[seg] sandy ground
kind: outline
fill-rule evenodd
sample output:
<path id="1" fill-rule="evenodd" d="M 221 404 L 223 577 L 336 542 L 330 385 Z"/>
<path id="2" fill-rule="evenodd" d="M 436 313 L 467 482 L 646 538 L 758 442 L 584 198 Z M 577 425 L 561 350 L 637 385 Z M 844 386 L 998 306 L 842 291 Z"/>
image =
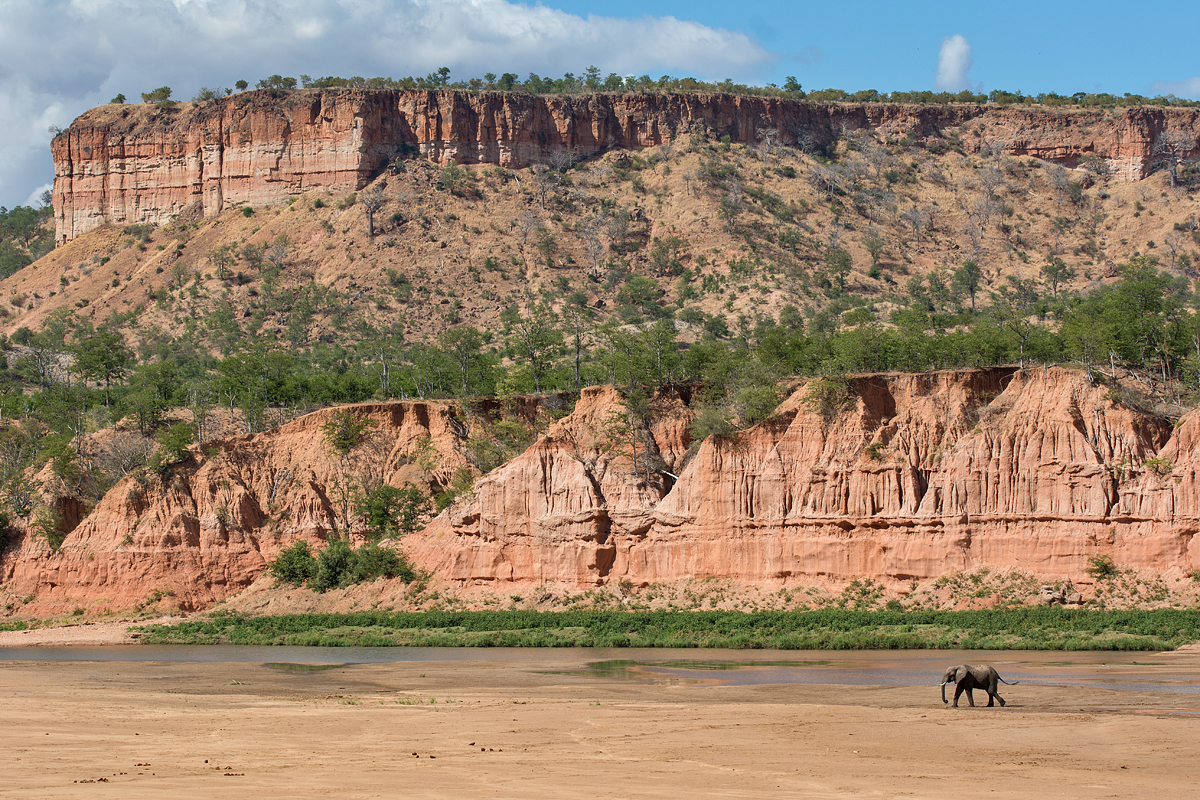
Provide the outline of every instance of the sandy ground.
<path id="1" fill-rule="evenodd" d="M 1200 775 L 1195 743 L 1200 732 L 1200 696 L 1040 686 L 1005 687 L 1007 708 L 947 708 L 938 699 L 936 687 L 852 687 L 825 685 L 713 686 L 574 674 L 596 656 L 585 651 L 556 654 L 547 662 L 534 651 L 491 661 L 434 661 L 342 666 L 324 671 L 296 671 L 260 664 L 0 661 L 0 728 L 4 736 L 0 797 L 25 798 L 375 798 L 408 797 L 448 798 L 911 797 L 1146 797 L 1152 791 L 1192 797 Z M 1155 656 L 1164 677 L 1195 675 L 1200 669 L 1200 653 Z"/>

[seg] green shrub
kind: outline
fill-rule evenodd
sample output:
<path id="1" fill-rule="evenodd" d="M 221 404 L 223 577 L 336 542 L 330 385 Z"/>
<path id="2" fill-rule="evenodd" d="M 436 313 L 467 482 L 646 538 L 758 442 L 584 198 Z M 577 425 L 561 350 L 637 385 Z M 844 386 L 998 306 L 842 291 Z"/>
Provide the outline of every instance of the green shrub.
<path id="1" fill-rule="evenodd" d="M 186 460 L 190 455 L 189 448 L 195 433 L 195 426 L 190 423 L 181 422 L 172 425 L 165 430 L 159 432 L 156 438 L 160 446 L 149 462 L 150 467 L 161 476 L 167 475 L 171 467 Z"/>
<path id="2" fill-rule="evenodd" d="M 411 583 L 415 578 L 415 574 L 405 558 L 394 550 L 382 547 L 376 543 L 370 543 L 356 551 L 354 564 L 349 573 L 350 580 L 345 584 L 368 582 L 381 577 L 399 577 L 406 583 Z"/>
<path id="3" fill-rule="evenodd" d="M 429 499 L 416 487 L 410 486 L 400 489 L 386 484 L 368 493 L 358 501 L 356 511 L 366 520 L 369 539 L 389 538 L 411 533 L 419 529 L 419 523 L 422 516 L 430 512 L 431 506 Z"/>
<path id="4" fill-rule="evenodd" d="M 1111 557 L 1107 555 L 1097 555 L 1088 558 L 1088 566 L 1084 569 L 1089 575 L 1096 579 L 1101 579 L 1110 577 L 1116 574 L 1118 570 Z"/>
<path id="5" fill-rule="evenodd" d="M 44 538 L 47 544 L 51 549 L 56 551 L 60 548 L 66 537 L 66 533 L 60 530 L 61 518 L 57 511 L 49 507 L 42 507 L 35 513 L 32 524 L 33 529 Z"/>
<path id="6" fill-rule="evenodd" d="M 361 443 L 368 428 L 374 425 L 374 420 L 367 418 L 359 418 L 350 410 L 338 410 L 333 413 L 328 421 L 322 425 L 322 431 L 327 444 L 335 451 L 344 456 Z"/>
<path id="7" fill-rule="evenodd" d="M 282 551 L 269 567 L 270 573 L 280 581 L 298 587 L 307 583 L 314 591 L 323 592 L 385 577 L 400 577 L 406 584 L 416 580 L 415 572 L 402 554 L 372 542 L 355 551 L 346 538 L 340 538 L 332 541 L 315 557 L 306 541 L 299 541 Z"/>
<path id="8" fill-rule="evenodd" d="M 313 555 L 306 541 L 298 540 L 290 547 L 282 551 L 279 555 L 269 566 L 269 570 L 278 580 L 299 587 L 316 576 L 317 560 Z"/>
<path id="9" fill-rule="evenodd" d="M 320 593 L 350 584 L 353 572 L 356 566 L 356 555 L 347 539 L 340 538 L 332 541 L 323 549 L 317 559 L 316 571 L 311 583 L 312 588 Z"/>

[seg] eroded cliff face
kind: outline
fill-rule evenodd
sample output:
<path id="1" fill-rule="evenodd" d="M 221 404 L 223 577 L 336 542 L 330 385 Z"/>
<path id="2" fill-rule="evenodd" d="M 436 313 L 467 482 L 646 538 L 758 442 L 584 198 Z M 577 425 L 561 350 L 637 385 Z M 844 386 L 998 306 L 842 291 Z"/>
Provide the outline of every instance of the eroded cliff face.
<path id="1" fill-rule="evenodd" d="M 1089 557 L 1109 554 L 1118 565 L 1179 575 L 1200 566 L 1200 550 L 1191 543 L 1200 522 L 1196 488 L 1200 416 L 1191 415 L 1177 428 L 1113 403 L 1081 374 L 1063 370 L 994 370 L 853 378 L 845 407 L 827 416 L 808 409 L 803 386 L 784 404 L 777 419 L 741 434 L 703 441 L 660 501 L 643 491 L 627 455 L 589 440 L 580 416 L 604 418 L 613 398 L 596 389 L 584 395 L 578 411 L 529 452 L 480 481 L 474 502 L 441 515 L 411 546 L 415 559 L 446 577 L 466 583 L 492 581 L 603 583 L 623 579 L 638 585 L 687 578 L 724 577 L 748 584 L 775 585 L 874 579 L 892 586 L 986 565 L 1056 578 L 1084 579 Z M 678 462 L 684 441 L 666 439 L 660 446 Z"/>
<path id="2" fill-rule="evenodd" d="M 957 134 L 967 151 L 999 147 L 1010 153 L 1072 163 L 1091 153 L 1107 159 L 1117 179 L 1139 180 L 1149 169 L 1153 145 L 1163 132 L 1200 132 L 1200 109 L 1129 108 L 1118 111 L 1074 111 L 965 105 L 933 106 L 811 104 L 773 98 L 699 94 L 546 96 L 494 93 L 363 90 L 294 91 L 275 98 L 268 90 L 162 110 L 150 105 L 96 107 L 79 118 L 51 144 L 56 168 L 53 198 L 59 244 L 104 224 L 163 223 L 189 208 L 209 216 L 236 204 L 266 205 L 319 188 L 343 192 L 360 190 L 395 155 L 417 151 L 438 162 L 493 163 L 517 168 L 569 147 L 584 156 L 612 148 L 635 148 L 668 143 L 703 130 L 739 142 L 758 142 L 769 129 L 784 143 L 830 143 L 844 130 L 875 129 L 885 138 L 929 141 Z"/>
<path id="3" fill-rule="evenodd" d="M 172 468 L 163 476 L 126 477 L 70 532 L 57 552 L 50 549 L 42 536 L 27 532 L 18 547 L 7 552 L 0 566 L 0 581 L 11 596 L 35 598 L 38 611 L 52 613 L 83 607 L 95 612 L 129 608 L 165 594 L 184 611 L 202 608 L 242 590 L 257 578 L 279 551 L 301 538 L 320 549 L 332 529 L 339 529 L 348 497 L 337 486 L 358 483 L 412 484 L 427 489 L 447 485 L 454 470 L 467 466 L 457 447 L 461 427 L 448 405 L 416 401 L 346 406 L 358 416 L 373 420 L 364 442 L 345 459 L 332 452 L 322 429 L 335 410 L 316 412 L 265 433 L 209 442 L 191 459 Z"/>
<path id="4" fill-rule="evenodd" d="M 892 587 L 979 567 L 1012 568 L 1049 579 L 1084 580 L 1089 557 L 1108 555 L 1117 566 L 1179 577 L 1200 566 L 1200 411 L 1187 414 L 1177 426 L 1120 405 L 1082 373 L 1064 369 L 986 370 L 854 377 L 823 411 L 810 402 L 811 385 L 799 386 L 768 423 L 725 437 L 689 442 L 690 396 L 683 390 L 658 398 L 650 431 L 631 436 L 620 394 L 608 386 L 585 389 L 571 414 L 555 424 L 520 456 L 476 481 L 473 492 L 401 543 L 416 564 L 460 588 L 552 585 L 577 590 L 621 581 L 637 585 L 714 577 L 751 587 L 838 585 L 866 577 Z M 337 523 L 342 502 L 336 487 L 343 478 L 442 487 L 463 466 L 464 428 L 445 403 L 401 402 L 348 407 L 375 421 L 370 439 L 348 463 L 332 456 L 321 429 L 335 411 L 320 411 L 261 435 L 219 440 L 162 479 L 124 480 L 78 523 L 57 552 L 33 533 L 4 555 L 0 582 L 11 597 L 35 597 L 33 608 L 47 613 L 128 608 L 167 592 L 183 609 L 199 609 L 251 585 L 279 550 L 302 538 L 319 547 Z"/>

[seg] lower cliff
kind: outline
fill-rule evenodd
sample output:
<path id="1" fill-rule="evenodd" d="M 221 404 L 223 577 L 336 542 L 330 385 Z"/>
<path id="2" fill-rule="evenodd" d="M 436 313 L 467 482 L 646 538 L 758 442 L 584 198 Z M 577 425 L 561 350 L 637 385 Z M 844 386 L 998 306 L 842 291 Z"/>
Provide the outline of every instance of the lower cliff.
<path id="1" fill-rule="evenodd" d="M 1120 567 L 1180 578 L 1200 565 L 1200 414 L 1192 411 L 1175 425 L 1119 403 L 1108 389 L 1069 369 L 989 370 L 860 376 L 821 384 L 821 403 L 812 382 L 798 386 L 767 423 L 727 436 L 690 442 L 691 398 L 685 390 L 660 395 L 647 425 L 630 425 L 619 393 L 610 387 L 585 388 L 572 413 L 554 424 L 522 454 L 474 482 L 473 490 L 401 544 L 415 563 L 448 588 L 556 585 L 578 590 L 614 583 L 627 587 L 687 579 L 717 578 L 752 587 L 837 586 L 866 577 L 892 588 L 979 567 L 1012 569 L 1049 579 L 1083 579 L 1090 559 L 1105 555 Z M 346 407 L 374 421 L 369 440 L 350 463 L 332 455 L 321 432 L 335 410 L 317 412 L 266 433 L 215 441 L 163 477 L 126 478 L 77 524 L 57 551 L 29 532 L 2 557 L 0 582 L 10 598 L 25 598 L 33 611 L 121 610 L 167 595 L 184 610 L 202 608 L 249 587 L 279 550 L 300 538 L 320 546 L 340 518 L 338 483 L 347 479 L 438 488 L 467 467 L 465 426 L 448 403 L 399 402 Z"/>
<path id="2" fill-rule="evenodd" d="M 798 388 L 772 421 L 733 436 L 707 439 L 689 453 L 676 481 L 661 497 L 638 480 L 627 453 L 602 446 L 588 420 L 604 417 L 618 402 L 611 390 L 586 390 L 577 411 L 521 457 L 479 481 L 474 500 L 439 517 L 410 547 L 418 561 L 451 580 L 602 583 L 620 580 L 639 585 L 671 579 L 717 577 L 753 584 L 841 582 L 867 577 L 892 585 L 987 565 L 1056 578 L 1084 578 L 1089 558 L 1105 554 L 1124 567 L 1181 574 L 1200 566 L 1200 551 L 1191 541 L 1199 528 L 1197 414 L 1190 414 L 1178 428 L 1109 400 L 1109 392 L 1072 370 L 995 370 L 859 377 L 849 381 L 843 406 L 825 414 L 810 408 L 808 385 Z M 680 442 L 668 436 L 659 446 L 677 460 Z"/>

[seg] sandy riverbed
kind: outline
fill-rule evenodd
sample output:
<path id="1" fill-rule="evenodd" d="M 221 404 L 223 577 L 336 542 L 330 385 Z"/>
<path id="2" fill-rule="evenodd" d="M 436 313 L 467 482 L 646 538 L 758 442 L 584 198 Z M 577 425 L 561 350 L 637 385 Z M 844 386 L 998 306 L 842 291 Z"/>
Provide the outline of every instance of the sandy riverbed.
<path id="1" fill-rule="evenodd" d="M 817 685 L 711 686 L 565 674 L 595 658 L 585 651 L 554 658 L 553 672 L 532 652 L 515 660 L 365 664 L 320 671 L 291 671 L 260 664 L 0 661 L 0 724 L 5 741 L 0 797 L 27 798 L 265 798 L 504 797 L 508 798 L 681 797 L 1145 797 L 1153 790 L 1188 797 L 1200 779 L 1200 766 L 1194 758 L 1200 696 L 1028 685 L 1005 688 L 1008 708 L 948 708 L 940 704 L 936 686 L 856 687 Z M 1200 671 L 1200 653 L 1155 655 L 1164 678 Z"/>

